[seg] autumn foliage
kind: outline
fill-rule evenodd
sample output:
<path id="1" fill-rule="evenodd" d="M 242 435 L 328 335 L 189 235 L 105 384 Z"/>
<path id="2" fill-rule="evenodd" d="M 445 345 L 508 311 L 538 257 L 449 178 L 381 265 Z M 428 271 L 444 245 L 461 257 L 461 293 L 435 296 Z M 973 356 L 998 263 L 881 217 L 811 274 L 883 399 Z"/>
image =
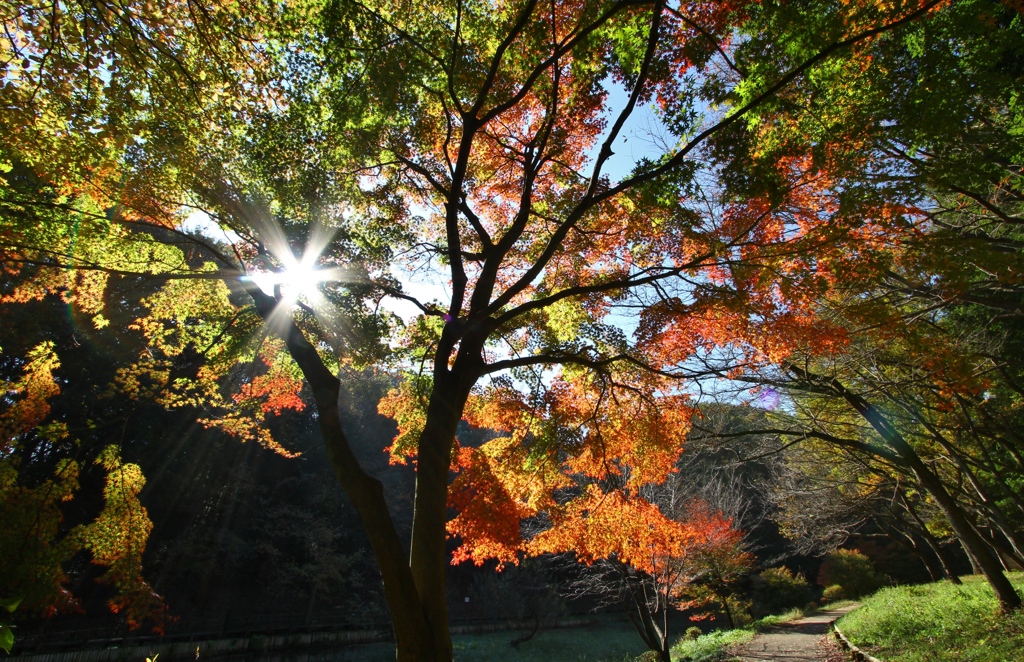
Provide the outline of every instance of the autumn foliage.
<path id="1" fill-rule="evenodd" d="M 80 610 L 78 601 L 65 586 L 68 580 L 63 567 L 79 551 L 89 551 L 92 562 L 106 569 L 99 581 L 112 585 L 117 593 L 108 603 L 113 613 L 124 612 L 132 629 L 149 620 L 156 632 L 162 632 L 167 613 L 161 597 L 155 594 L 142 577 L 142 554 L 153 525 L 137 496 L 146 482 L 138 465 L 121 462 L 117 445 L 107 446 L 94 461 L 107 473 L 103 508 L 95 520 L 69 527 L 63 525 L 62 504 L 74 498 L 79 489 L 80 464 L 72 459 L 62 459 L 55 463 L 50 476 L 32 485 L 19 476 L 22 441 L 38 435 L 53 445 L 71 443 L 66 423 L 58 420 L 47 420 L 50 412 L 49 400 L 61 392 L 52 373 L 61 366 L 50 343 L 32 349 L 21 380 L 7 385 L 7 396 L 12 403 L 3 413 L 5 447 L 0 455 L 0 513 L 0 527 L 4 532 L 0 555 L 5 563 L 2 591 L 22 597 L 24 608 L 46 616 Z"/>
<path id="2" fill-rule="evenodd" d="M 719 596 L 744 563 L 727 519 L 696 506 L 684 517 L 670 516 L 641 495 L 674 471 L 690 427 L 695 397 L 709 381 L 757 376 L 803 356 L 834 356 L 855 346 L 857 327 L 883 328 L 899 316 L 852 304 L 839 316 L 828 309 L 843 300 L 863 304 L 873 285 L 916 262 L 907 247 L 929 235 L 931 190 L 886 180 L 914 167 L 885 160 L 905 143 L 877 137 L 913 113 L 905 111 L 873 134 L 864 109 L 894 96 L 874 83 L 921 49 L 907 30 L 932 25 L 969 0 L 819 3 L 587 0 L 411 4 L 402 0 L 314 3 L 215 2 L 206 13 L 185 2 L 77 6 L 27 4 L 4 12 L 4 129 L 1 245 L 6 305 L 59 300 L 77 309 L 97 332 L 122 334 L 131 357 L 119 365 L 107 395 L 157 402 L 231 436 L 289 454 L 272 432 L 276 418 L 313 408 L 334 470 L 365 525 L 382 574 L 400 659 L 450 660 L 445 577 L 447 535 L 459 538 L 455 560 L 515 562 L 523 555 L 576 550 L 585 563 L 613 557 L 647 574 L 666 572 L 668 557 L 707 558 L 703 579 L 689 581 Z M 378 481 L 360 465 L 340 413 L 340 373 L 379 363 L 402 377 L 379 408 L 398 425 L 390 459 L 415 464 L 418 477 L 411 547 L 407 555 Z M 104 453 L 101 462 L 125 494 L 98 528 L 132 563 L 131 569 L 98 540 L 90 549 L 134 603 L 150 600 L 134 568 L 147 520 L 136 499 L 142 478 Z M 6 401 L 5 448 L 25 436 L 65 434 L 47 420 L 46 401 L 55 395 L 45 348 L 32 350 Z M 922 362 L 946 399 L 978 397 L 988 385 L 948 352 Z M 498 435 L 479 445 L 456 439 L 461 421 Z M 646 148 L 627 158 L 641 112 L 651 125 Z M 405 288 L 423 274 L 438 276 L 440 295 Z M 887 48 L 901 52 L 893 67 L 874 67 Z M 73 493 L 71 479 L 52 477 L 55 493 Z M 415 311 L 401 320 L 387 308 L 399 303 Z M 316 282 L 288 285 L 289 277 L 304 272 Z M 127 282 L 144 294 L 112 296 Z"/>

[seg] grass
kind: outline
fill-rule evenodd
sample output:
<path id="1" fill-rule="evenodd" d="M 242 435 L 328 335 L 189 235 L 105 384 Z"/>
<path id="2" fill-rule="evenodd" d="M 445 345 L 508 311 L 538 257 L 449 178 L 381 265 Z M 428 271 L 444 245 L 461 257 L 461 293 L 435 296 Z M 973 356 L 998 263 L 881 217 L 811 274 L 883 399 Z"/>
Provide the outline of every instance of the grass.
<path id="1" fill-rule="evenodd" d="M 768 629 L 790 621 L 802 618 L 817 610 L 818 609 L 810 610 L 795 608 L 787 612 L 775 615 L 770 615 L 754 621 L 746 627 L 758 633 Z"/>
<path id="2" fill-rule="evenodd" d="M 885 588 L 862 601 L 862 607 L 839 620 L 838 627 L 853 643 L 887 662 L 930 662 L 942 660 L 956 660 L 960 662 L 1007 662 L 1024 660 L 1024 614 L 1001 616 L 992 590 L 981 576 L 963 577 L 963 586 L 955 586 L 946 581 L 934 584 Z M 1024 573 L 1010 573 L 1009 578 L 1019 591 L 1024 590 Z"/>
<path id="3" fill-rule="evenodd" d="M 746 643 L 755 637 L 756 631 L 750 627 L 730 630 L 721 630 L 702 635 L 694 640 L 680 640 L 671 648 L 672 660 L 683 662 L 711 662 L 717 660 L 724 659 L 726 649 Z"/>

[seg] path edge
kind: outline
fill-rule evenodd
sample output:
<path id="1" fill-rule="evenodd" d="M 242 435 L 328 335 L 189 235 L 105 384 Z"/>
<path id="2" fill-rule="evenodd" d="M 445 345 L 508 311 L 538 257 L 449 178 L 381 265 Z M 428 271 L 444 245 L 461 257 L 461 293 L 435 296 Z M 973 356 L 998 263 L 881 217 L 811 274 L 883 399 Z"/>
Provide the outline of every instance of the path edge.
<path id="1" fill-rule="evenodd" d="M 882 662 L 882 661 L 860 649 L 849 640 L 841 631 L 838 627 L 835 620 L 830 625 L 834 634 L 842 646 L 846 649 L 853 655 L 854 659 L 864 662 Z"/>

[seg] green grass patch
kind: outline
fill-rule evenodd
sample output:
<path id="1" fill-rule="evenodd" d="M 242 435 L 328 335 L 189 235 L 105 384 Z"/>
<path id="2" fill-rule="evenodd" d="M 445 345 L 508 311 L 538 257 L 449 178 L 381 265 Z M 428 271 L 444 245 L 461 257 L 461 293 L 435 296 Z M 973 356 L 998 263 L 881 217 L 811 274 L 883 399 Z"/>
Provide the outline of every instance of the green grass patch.
<path id="1" fill-rule="evenodd" d="M 787 612 L 780 614 L 767 616 L 753 622 L 746 627 L 758 633 L 781 624 L 804 617 L 808 613 L 804 610 L 799 608 L 794 608 Z"/>
<path id="2" fill-rule="evenodd" d="M 737 629 L 715 631 L 701 636 L 694 640 L 680 640 L 671 648 L 672 660 L 680 662 L 709 662 L 724 659 L 726 649 L 749 642 L 755 636 L 756 632 L 752 627 Z"/>
<path id="3" fill-rule="evenodd" d="M 963 577 L 963 586 L 956 586 L 946 581 L 933 584 L 885 588 L 862 600 L 862 607 L 840 619 L 837 626 L 853 643 L 887 662 L 926 662 L 953 660 L 961 662 L 1000 662 L 1024 660 L 1024 612 L 1002 617 L 992 590 L 982 576 Z M 1009 578 L 1019 592 L 1024 590 L 1024 573 L 1010 573 Z"/>

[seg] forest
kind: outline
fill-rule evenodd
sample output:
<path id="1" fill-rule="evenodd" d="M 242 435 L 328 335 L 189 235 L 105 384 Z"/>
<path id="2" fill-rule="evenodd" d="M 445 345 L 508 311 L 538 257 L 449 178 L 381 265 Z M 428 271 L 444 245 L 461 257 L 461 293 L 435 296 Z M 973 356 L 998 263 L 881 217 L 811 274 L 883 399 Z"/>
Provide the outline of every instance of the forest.
<path id="1" fill-rule="evenodd" d="M 619 613 L 649 660 L 688 660 L 676 642 L 794 608 L 930 583 L 978 595 L 994 651 L 1001 636 L 1024 639 L 1024 350 L 1024 3 L 1013 0 L 0 0 L 0 468 L 0 648 L 7 652 L 87 631 L 165 637 L 291 627 L 380 632 L 395 660 L 464 660 L 452 633 L 470 623 L 533 622 L 510 650 L 562 617 Z"/>

